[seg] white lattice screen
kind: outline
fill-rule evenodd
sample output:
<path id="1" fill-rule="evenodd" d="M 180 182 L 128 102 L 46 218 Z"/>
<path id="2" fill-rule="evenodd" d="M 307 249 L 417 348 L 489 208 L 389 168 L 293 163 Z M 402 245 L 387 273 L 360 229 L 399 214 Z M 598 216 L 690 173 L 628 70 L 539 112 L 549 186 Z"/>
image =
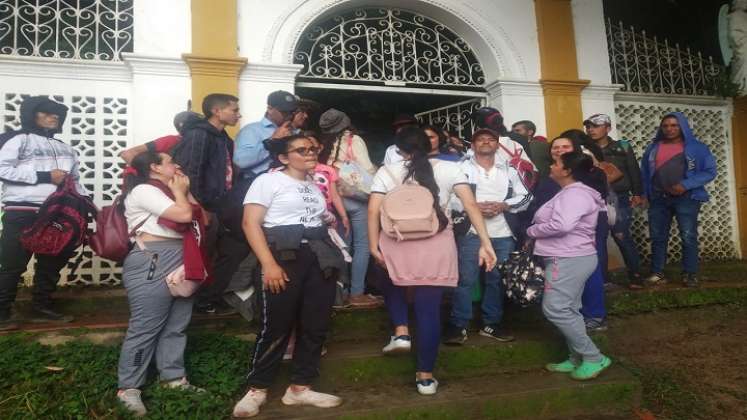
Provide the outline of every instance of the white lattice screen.
<path id="1" fill-rule="evenodd" d="M 127 146 L 130 136 L 128 129 L 128 99 L 120 97 L 63 95 L 50 95 L 51 99 L 63 103 L 70 108 L 62 132 L 58 137 L 74 147 L 78 153 L 80 161 L 81 183 L 91 192 L 97 206 L 109 205 L 120 192 L 121 178 L 123 163 L 116 155 Z M 61 285 L 88 285 L 92 284 L 111 285 L 119 284 L 121 270 L 113 262 L 93 256 L 89 248 L 85 248 L 83 260 L 74 278 L 66 278 L 67 271 L 63 272 Z M 1 96 L 0 117 L 5 131 L 20 128 L 19 114 L 21 101 L 29 95 L 18 93 L 3 92 Z"/>
<path id="2" fill-rule="evenodd" d="M 654 136 L 663 115 L 669 112 L 678 111 L 683 112 L 688 118 L 696 136 L 709 146 L 717 161 L 718 169 L 717 178 L 705 187 L 712 198 L 701 208 L 698 231 L 700 244 L 700 255 L 702 260 L 714 260 L 734 258 L 738 257 L 735 239 L 736 228 L 732 202 L 732 195 L 730 184 L 734 181 L 731 175 L 732 157 L 731 147 L 730 114 L 726 106 L 705 106 L 629 101 L 616 101 L 615 105 L 619 137 L 631 141 L 639 160 L 647 145 Z M 650 254 L 648 222 L 645 211 L 636 211 L 633 224 L 632 231 L 642 257 L 648 259 Z M 679 263 L 682 254 L 681 243 L 676 224 L 672 223 L 669 250 L 669 263 Z"/>

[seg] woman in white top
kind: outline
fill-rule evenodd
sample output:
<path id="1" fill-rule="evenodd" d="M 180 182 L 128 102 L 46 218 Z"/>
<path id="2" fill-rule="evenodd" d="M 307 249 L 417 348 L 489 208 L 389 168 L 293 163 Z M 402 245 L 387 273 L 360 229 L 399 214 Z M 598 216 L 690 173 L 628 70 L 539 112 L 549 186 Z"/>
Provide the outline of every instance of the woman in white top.
<path id="1" fill-rule="evenodd" d="M 150 361 L 154 358 L 161 382 L 168 387 L 200 391 L 186 380 L 184 353 L 187 339 L 185 331 L 191 319 L 193 299 L 172 297 L 164 278 L 183 263 L 183 234 L 160 224 L 159 219 L 180 223 L 191 223 L 193 216 L 193 209 L 189 199 L 189 179 L 181 173 L 177 164 L 173 163 L 169 155 L 146 152 L 136 156 L 131 164 L 137 173 L 128 175 L 125 180 L 124 203 L 128 230 L 135 233 L 138 241 L 124 261 L 122 282 L 127 291 L 130 313 L 129 325 L 120 354 L 118 372 L 118 398 L 134 415 L 145 415 L 146 409 L 141 400 L 139 388 L 144 385 Z M 170 191 L 174 198 L 170 198 L 162 189 L 153 185 L 158 182 Z"/>
<path id="2" fill-rule="evenodd" d="M 432 377 L 440 340 L 440 306 L 443 293 L 447 287 L 456 287 L 458 278 L 456 245 L 451 225 L 444 212 L 451 194 L 455 194 L 462 203 L 480 238 L 479 261 L 489 271 L 495 266 L 496 258 L 483 219 L 465 175 L 457 163 L 428 158 L 431 148 L 430 140 L 423 130 L 415 127 L 403 129 L 397 133 L 395 143 L 405 160 L 387 165 L 379 170 L 374 178 L 368 212 L 370 252 L 378 264 L 387 269 L 391 282 L 387 281 L 382 285 L 387 308 L 395 329 L 388 345 L 383 348 L 384 353 L 408 352 L 411 346 L 406 298 L 407 287 L 413 290 L 418 334 L 416 384 L 418 392 L 424 395 L 436 394 L 438 382 Z M 405 181 L 411 180 L 428 189 L 434 197 L 434 206 L 440 222 L 439 231 L 433 236 L 423 239 L 398 241 L 381 233 L 380 217 L 382 204 L 387 194 Z"/>
<path id="3" fill-rule="evenodd" d="M 316 248 L 319 238 L 324 244 L 328 234 L 322 218 L 326 210 L 326 200 L 310 173 L 316 166 L 319 149 L 303 135 L 294 135 L 283 139 L 274 139 L 266 145 L 274 159 L 273 167 L 280 165 L 281 169 L 260 175 L 252 184 L 244 201 L 243 231 L 261 266 L 263 288 L 259 297 L 260 331 L 257 338 L 248 381 L 249 388 L 246 394 L 234 407 L 233 416 L 241 418 L 255 416 L 266 401 L 268 388 L 272 385 L 294 325 L 297 337 L 292 360 L 291 383 L 281 400 L 285 405 L 310 405 L 321 408 L 335 407 L 343 402 L 338 396 L 312 391 L 309 385 L 318 377 L 321 352 L 329 326 L 336 290 L 336 280 L 325 278 L 322 268 L 323 262 Z M 335 255 L 342 258 L 340 251 L 335 248 Z"/>
<path id="4" fill-rule="evenodd" d="M 348 245 L 352 249 L 351 286 L 349 302 L 352 306 L 367 307 L 378 305 L 378 301 L 364 293 L 366 275 L 370 256 L 368 251 L 367 220 L 367 203 L 366 198 L 354 197 L 346 190 L 345 185 L 341 184 L 339 190 L 343 198 L 343 204 L 350 220 L 351 230 L 351 235 L 346 235 L 346 241 Z M 351 120 L 344 112 L 334 109 L 329 109 L 320 116 L 319 125 L 323 133 L 334 138 L 330 152 L 328 164 L 339 169 L 347 162 L 355 162 L 362 171 L 373 174 L 376 169 L 370 160 L 366 144 L 362 138 L 354 134 L 351 130 Z M 337 181 L 342 183 L 344 179 Z"/>

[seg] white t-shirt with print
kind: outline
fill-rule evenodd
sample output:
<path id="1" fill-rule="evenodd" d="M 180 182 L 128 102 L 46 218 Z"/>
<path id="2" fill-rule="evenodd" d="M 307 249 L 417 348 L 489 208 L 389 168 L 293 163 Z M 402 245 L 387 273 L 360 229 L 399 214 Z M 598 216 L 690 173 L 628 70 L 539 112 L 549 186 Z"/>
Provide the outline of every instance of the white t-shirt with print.
<path id="1" fill-rule="evenodd" d="M 145 222 L 137 229 L 136 234 L 145 233 L 167 238 L 183 238 L 182 234 L 158 224 L 158 218 L 170 207 L 176 203 L 157 187 L 147 184 L 142 184 L 135 187 L 125 198 L 125 217 L 127 221 L 128 229 L 130 232 L 137 226 L 145 220 Z"/>
<path id="2" fill-rule="evenodd" d="M 439 188 L 439 203 L 441 207 L 446 207 L 447 203 L 455 185 L 464 184 L 469 184 L 466 176 L 457 162 L 452 162 L 435 159 L 429 159 L 434 171 L 434 177 Z M 373 179 L 371 190 L 373 192 L 385 194 L 392 190 L 401 184 L 407 173 L 406 165 L 408 161 L 400 161 L 385 166 L 379 169 Z M 389 172 L 399 177 L 398 180 L 393 179 Z"/>
<path id="3" fill-rule="evenodd" d="M 301 224 L 307 227 L 317 227 L 323 224 L 322 217 L 326 209 L 326 204 L 324 196 L 321 191 L 311 178 L 306 181 L 301 181 L 291 177 L 282 171 L 275 171 L 260 175 L 252 184 L 245 197 L 244 204 L 258 204 L 267 208 L 264 220 L 263 226 L 268 228 L 278 226 Z"/>

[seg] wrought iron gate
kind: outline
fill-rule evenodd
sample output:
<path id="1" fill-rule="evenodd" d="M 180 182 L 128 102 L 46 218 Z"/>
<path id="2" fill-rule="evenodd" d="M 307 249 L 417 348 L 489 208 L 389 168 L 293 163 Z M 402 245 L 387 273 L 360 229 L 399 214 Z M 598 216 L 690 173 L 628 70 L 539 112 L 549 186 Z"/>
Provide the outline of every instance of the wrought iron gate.
<path id="1" fill-rule="evenodd" d="M 460 138 L 468 140 L 471 136 L 474 130 L 471 115 L 473 111 L 485 105 L 485 98 L 474 98 L 468 100 L 422 112 L 414 115 L 420 122 L 426 124 L 431 124 L 442 127 L 447 130 L 459 132 Z"/>

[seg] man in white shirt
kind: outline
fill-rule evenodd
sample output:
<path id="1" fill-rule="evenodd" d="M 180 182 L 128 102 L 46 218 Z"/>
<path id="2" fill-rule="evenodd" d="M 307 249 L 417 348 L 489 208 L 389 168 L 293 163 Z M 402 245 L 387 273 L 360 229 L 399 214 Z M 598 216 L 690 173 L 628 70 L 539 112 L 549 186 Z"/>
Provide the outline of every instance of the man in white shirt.
<path id="1" fill-rule="evenodd" d="M 499 140 L 498 136 L 477 136 L 473 138 L 472 148 L 475 154 L 461 163 L 463 171 L 467 176 L 469 183 L 476 186 L 476 198 L 484 218 L 499 263 L 506 260 L 515 247 L 514 236 L 505 215 L 525 210 L 532 198 L 515 169 L 505 160 L 498 158 Z M 448 344 L 462 344 L 467 338 L 467 328 L 472 318 L 472 290 L 480 275 L 480 267 L 478 259 L 479 239 L 472 226 L 467 233 L 457 238 L 458 250 L 459 282 L 453 294 L 450 321 L 444 335 L 444 342 Z M 483 325 L 478 334 L 505 342 L 515 339 L 499 327 L 503 312 L 503 294 L 501 277 L 498 269 L 486 273 L 485 286 L 481 308 Z"/>

